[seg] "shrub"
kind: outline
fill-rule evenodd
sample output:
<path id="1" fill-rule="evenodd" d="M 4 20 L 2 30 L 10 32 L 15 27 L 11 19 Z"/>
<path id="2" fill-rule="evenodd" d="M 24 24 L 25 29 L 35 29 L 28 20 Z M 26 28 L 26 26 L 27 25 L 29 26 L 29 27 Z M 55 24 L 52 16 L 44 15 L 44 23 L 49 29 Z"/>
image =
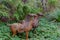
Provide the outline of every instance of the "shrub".
<path id="1" fill-rule="evenodd" d="M 33 2 L 29 1 L 26 3 L 25 4 L 21 0 L 17 0 L 17 1 L 11 0 L 11 1 L 9 0 L 2 1 L 2 5 L 4 6 L 2 8 L 0 12 L 1 16 L 6 16 L 7 18 L 10 18 L 11 17 L 13 18 L 13 17 L 16 18 L 17 21 L 20 20 L 24 19 L 25 16 L 30 13 L 37 13 L 40 12 L 42 10 L 42 8 L 38 7 L 37 8 L 35 7 L 36 5 L 34 5 L 35 2 L 34 1 Z M 5 11 L 3 11 L 4 9 Z M 30 4 L 30 3 L 32 3 Z M 32 4 L 33 4 L 33 5 Z"/>
<path id="2" fill-rule="evenodd" d="M 47 18 L 49 20 L 53 20 L 60 21 L 60 9 L 58 8 L 57 8 L 53 11 L 48 13 Z"/>
<path id="3" fill-rule="evenodd" d="M 55 7 L 57 3 L 57 0 L 48 0 L 48 4 L 51 6 Z"/>

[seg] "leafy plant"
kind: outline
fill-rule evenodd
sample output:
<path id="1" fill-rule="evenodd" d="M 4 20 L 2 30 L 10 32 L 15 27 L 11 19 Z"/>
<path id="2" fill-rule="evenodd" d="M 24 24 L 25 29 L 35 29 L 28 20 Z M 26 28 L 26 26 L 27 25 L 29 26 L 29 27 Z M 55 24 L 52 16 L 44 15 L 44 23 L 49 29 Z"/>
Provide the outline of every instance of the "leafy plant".
<path id="1" fill-rule="evenodd" d="M 5 10 L 5 11 L 3 11 L 3 12 L 5 12 L 5 13 L 2 13 L 2 15 L 1 16 L 6 16 L 8 19 L 9 17 L 13 17 L 16 18 L 17 20 L 21 20 L 24 19 L 25 16 L 26 16 L 27 14 L 29 14 L 29 13 L 37 13 L 40 12 L 42 10 L 40 7 L 37 8 L 35 7 L 36 5 L 34 5 L 34 3 L 36 4 L 35 1 L 31 2 L 33 0 L 29 1 L 27 3 L 24 4 L 21 0 L 17 0 L 16 2 L 15 0 L 4 0 L 4 1 L 2 1 L 2 5 L 4 6 L 2 8 L 3 8 L 3 10 Z M 1 12 L 2 12 L 2 9 L 1 9 Z M 3 14 L 6 14 L 6 15 L 3 15 Z M 6 12 L 7 11 L 7 13 Z M 34 6 L 33 5 L 34 5 Z M 8 15 L 7 15 L 8 14 Z"/>
<path id="2" fill-rule="evenodd" d="M 60 9 L 56 8 L 58 9 L 56 9 L 53 11 L 49 13 L 48 18 L 49 20 L 53 20 L 60 21 Z"/>
<path id="3" fill-rule="evenodd" d="M 49 5 L 56 6 L 57 2 L 57 0 L 48 0 Z"/>

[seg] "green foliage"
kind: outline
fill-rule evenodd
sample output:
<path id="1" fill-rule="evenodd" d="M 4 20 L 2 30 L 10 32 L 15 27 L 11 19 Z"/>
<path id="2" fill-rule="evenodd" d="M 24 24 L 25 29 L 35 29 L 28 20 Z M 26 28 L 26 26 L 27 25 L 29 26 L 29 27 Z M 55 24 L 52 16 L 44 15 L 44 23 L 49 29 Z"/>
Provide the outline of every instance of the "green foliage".
<path id="1" fill-rule="evenodd" d="M 48 17 L 50 20 L 53 19 L 59 21 L 60 21 L 60 9 L 58 8 L 53 11 L 49 13 Z"/>
<path id="2" fill-rule="evenodd" d="M 9 14 L 5 12 L 0 11 L 0 16 L 2 16 L 9 17 Z"/>
<path id="3" fill-rule="evenodd" d="M 57 0 L 48 0 L 49 5 L 55 6 L 57 4 Z"/>
<path id="4" fill-rule="evenodd" d="M 34 3 L 36 4 L 37 3 L 31 0 L 31 1 L 28 1 L 29 2 L 24 4 L 21 0 L 17 0 L 17 1 L 16 0 L 4 0 L 4 1 L 3 0 L 1 5 L 3 5 L 2 9 L 0 9 L 2 13 L 0 13 L 0 14 L 2 14 L 2 16 L 5 16 L 9 18 L 11 15 L 9 15 L 10 14 L 14 15 L 12 17 L 15 17 L 17 20 L 21 20 L 24 19 L 25 16 L 30 13 L 37 13 L 40 12 L 43 9 L 39 7 L 37 8 L 37 7 L 35 7 L 36 5 L 34 5 Z M 11 6 L 9 7 L 9 5 Z M 4 12 L 3 10 L 5 10 Z M 11 12 L 13 12 L 13 14 Z M 4 9 L 2 10 L 2 9 Z M 36 1 L 36 0 L 35 0 Z M 8 6 L 7 6 L 8 5 Z M 2 11 L 3 11 L 3 12 Z M 8 14 L 8 15 L 7 14 Z"/>
<path id="5" fill-rule="evenodd" d="M 37 0 L 28 0 L 27 3 L 23 4 L 25 3 L 21 1 L 23 0 L 6 0 L 2 1 L 2 4 L 0 4 L 1 6 L 0 5 L 1 10 L 0 8 L 0 13 L 1 15 L 0 16 L 6 16 L 8 19 L 11 15 L 10 14 L 14 15 L 11 17 L 15 17 L 17 20 L 21 20 L 24 19 L 25 16 L 30 13 L 36 13 L 44 11 L 43 10 L 41 3 L 41 1 L 39 0 L 35 1 Z M 54 6 L 56 5 L 57 1 L 58 0 L 48 0 L 48 4 Z M 8 5 L 8 6 L 7 7 L 7 5 Z M 9 7 L 9 5 L 10 5 L 10 6 Z"/>

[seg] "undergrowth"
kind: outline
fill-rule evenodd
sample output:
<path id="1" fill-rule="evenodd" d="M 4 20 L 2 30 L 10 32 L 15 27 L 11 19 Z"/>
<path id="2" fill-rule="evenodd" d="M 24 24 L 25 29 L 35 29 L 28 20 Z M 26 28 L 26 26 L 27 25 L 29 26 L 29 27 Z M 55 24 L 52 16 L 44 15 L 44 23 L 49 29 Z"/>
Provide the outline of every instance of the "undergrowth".
<path id="1" fill-rule="evenodd" d="M 57 27 L 59 26 L 58 23 L 54 22 L 51 22 L 50 20 L 50 22 L 46 19 L 45 18 L 41 18 L 39 24 L 40 25 L 36 28 L 36 32 L 33 32 L 32 29 L 29 33 L 29 40 L 60 40 L 60 31 L 59 33 L 60 29 L 60 28 Z M 0 22 L 0 40 L 25 40 L 25 36 L 26 38 L 25 33 L 20 34 L 22 33 L 17 34 L 15 37 L 12 37 L 12 34 L 10 30 L 10 27 L 5 24 L 7 23 L 4 23 Z"/>

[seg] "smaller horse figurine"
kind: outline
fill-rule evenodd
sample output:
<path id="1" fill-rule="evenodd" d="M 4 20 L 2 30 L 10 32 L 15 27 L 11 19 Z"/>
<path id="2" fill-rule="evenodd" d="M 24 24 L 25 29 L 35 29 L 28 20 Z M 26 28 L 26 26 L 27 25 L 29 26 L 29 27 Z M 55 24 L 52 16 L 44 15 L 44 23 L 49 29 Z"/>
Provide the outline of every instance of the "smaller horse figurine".
<path id="1" fill-rule="evenodd" d="M 22 23 L 18 23 L 8 24 L 10 27 L 11 31 L 13 35 L 11 36 L 15 36 L 18 32 L 19 33 L 25 32 L 26 34 L 26 40 L 28 40 L 28 34 L 31 29 L 32 31 L 33 25 L 32 27 L 33 21 L 32 17 L 31 19 L 32 16 L 28 15 L 30 16 L 26 18 L 29 18 L 24 20 L 23 21 Z"/>

